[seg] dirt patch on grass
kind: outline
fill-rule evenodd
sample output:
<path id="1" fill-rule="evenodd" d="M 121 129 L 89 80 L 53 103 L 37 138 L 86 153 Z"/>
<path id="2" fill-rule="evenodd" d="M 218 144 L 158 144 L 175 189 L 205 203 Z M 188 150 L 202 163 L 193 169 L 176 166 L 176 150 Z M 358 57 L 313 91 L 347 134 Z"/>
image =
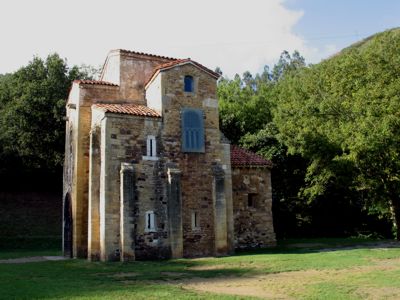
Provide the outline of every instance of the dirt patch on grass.
<path id="1" fill-rule="evenodd" d="M 254 277 L 248 277 L 244 278 L 232 277 L 208 278 L 194 278 L 184 281 L 181 286 L 185 289 L 193 290 L 203 292 L 208 292 L 222 294 L 262 298 L 273 299 L 293 299 L 285 294 L 275 290 L 272 290 L 261 283 L 263 279 L 260 275 Z"/>
<path id="2" fill-rule="evenodd" d="M 357 294 L 363 299 L 399 299 L 400 297 L 400 288 L 392 287 L 383 287 L 379 288 L 375 287 L 369 287 L 367 288 L 361 288 L 357 290 L 356 294 Z"/>
<path id="3" fill-rule="evenodd" d="M 291 244 L 287 245 L 287 247 L 296 248 L 303 248 L 318 247 L 322 247 L 326 245 L 322 243 L 293 243 L 295 244 Z"/>
<path id="4" fill-rule="evenodd" d="M 227 265 L 220 265 L 217 264 L 213 265 L 199 265 L 190 267 L 189 270 L 194 271 L 202 271 L 226 269 L 227 267 Z"/>
<path id="5" fill-rule="evenodd" d="M 119 273 L 115 273 L 108 276 L 108 277 L 117 278 L 124 278 L 135 277 L 139 275 L 138 273 L 130 272 L 123 272 Z M 102 275 L 104 275 L 103 273 Z"/>
<path id="6" fill-rule="evenodd" d="M 165 276 L 172 277 L 180 277 L 187 276 L 187 273 L 179 272 L 161 272 L 160 274 Z"/>
<path id="7" fill-rule="evenodd" d="M 202 292 L 207 292 L 231 295 L 245 296 L 249 296 L 268 299 L 296 299 L 300 297 L 307 297 L 309 287 L 328 282 L 339 285 L 345 285 L 351 278 L 372 272 L 380 272 L 400 269 L 400 259 L 395 259 L 388 259 L 374 260 L 374 265 L 356 267 L 338 270 L 311 270 L 284 272 L 272 274 L 260 274 L 238 277 L 232 276 L 228 276 L 213 278 L 192 278 L 181 280 L 181 286 L 186 289 Z M 355 295 L 360 295 L 364 298 L 371 299 L 400 299 L 400 289 L 383 287 L 385 288 L 363 288 L 355 291 Z M 199 266 L 190 269 L 204 270 L 217 269 L 223 269 L 223 265 L 216 265 L 214 266 Z"/>

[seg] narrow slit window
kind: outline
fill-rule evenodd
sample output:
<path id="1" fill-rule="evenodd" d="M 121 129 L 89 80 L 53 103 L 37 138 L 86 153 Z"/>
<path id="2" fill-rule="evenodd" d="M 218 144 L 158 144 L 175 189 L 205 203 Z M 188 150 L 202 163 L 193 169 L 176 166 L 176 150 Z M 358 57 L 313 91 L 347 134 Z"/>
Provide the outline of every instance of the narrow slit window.
<path id="1" fill-rule="evenodd" d="M 184 78 L 184 91 L 187 92 L 194 92 L 194 81 L 193 76 L 187 75 Z"/>
<path id="2" fill-rule="evenodd" d="M 156 157 L 156 141 L 155 136 L 151 135 L 150 134 L 147 138 L 147 156 L 150 157 Z"/>
<path id="3" fill-rule="evenodd" d="M 155 231 L 155 215 L 153 211 L 147 211 L 145 217 L 145 230 L 146 232 L 150 232 Z"/>
<path id="4" fill-rule="evenodd" d="M 192 230 L 199 230 L 200 228 L 199 220 L 199 216 L 198 212 L 192 212 Z"/>

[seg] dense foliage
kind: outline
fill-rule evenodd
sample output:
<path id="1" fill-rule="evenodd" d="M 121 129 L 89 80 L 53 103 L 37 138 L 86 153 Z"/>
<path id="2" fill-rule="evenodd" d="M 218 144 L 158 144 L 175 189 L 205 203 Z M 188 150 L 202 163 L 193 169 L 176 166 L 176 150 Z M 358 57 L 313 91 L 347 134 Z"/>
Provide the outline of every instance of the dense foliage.
<path id="1" fill-rule="evenodd" d="M 65 103 L 71 83 L 75 79 L 89 76 L 86 72 L 81 72 L 78 67 L 68 68 L 67 63 L 56 54 L 48 55 L 46 60 L 36 57 L 26 66 L 11 74 L 0 76 L 0 176 L 3 184 L 3 189 L 14 188 L 23 189 L 32 182 L 36 184 L 49 180 L 55 182 L 60 186 L 61 178 L 61 168 L 63 160 L 65 123 L 63 119 L 65 114 Z M 46 183 L 50 189 L 53 185 Z"/>
<path id="2" fill-rule="evenodd" d="M 221 128 L 233 143 L 239 143 L 273 161 L 274 167 L 272 175 L 273 185 L 274 216 L 277 233 L 281 236 L 303 234 L 343 235 L 376 232 L 381 235 L 390 235 L 388 219 L 392 219 L 399 237 L 400 209 L 399 148 L 400 128 L 400 60 L 398 54 L 400 50 L 400 30 L 396 29 L 372 37 L 343 51 L 337 55 L 317 65 L 306 66 L 303 58 L 297 53 L 290 55 L 284 51 L 279 62 L 270 73 L 266 67 L 263 74 L 254 77 L 248 72 L 231 80 L 223 79 L 219 86 L 219 96 L 221 104 Z"/>
<path id="3" fill-rule="evenodd" d="M 274 119 L 279 129 L 281 140 L 288 148 L 290 153 L 297 153 L 309 160 L 305 182 L 302 192 L 308 200 L 326 196 L 333 189 L 351 201 L 361 202 L 370 213 L 377 213 L 382 216 L 390 215 L 394 222 L 394 228 L 399 238 L 400 212 L 400 87 L 400 30 L 392 30 L 375 36 L 362 43 L 344 50 L 338 55 L 317 65 L 304 69 L 280 82 L 278 86 L 277 108 Z"/>

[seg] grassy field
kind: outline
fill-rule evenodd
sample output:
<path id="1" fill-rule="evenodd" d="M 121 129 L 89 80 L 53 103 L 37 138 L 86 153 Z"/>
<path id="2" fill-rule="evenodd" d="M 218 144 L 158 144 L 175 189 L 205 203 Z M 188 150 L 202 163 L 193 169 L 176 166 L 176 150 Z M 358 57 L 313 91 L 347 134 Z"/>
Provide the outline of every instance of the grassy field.
<path id="1" fill-rule="evenodd" d="M 242 252 L 230 257 L 137 262 L 127 264 L 119 263 L 92 263 L 82 260 L 51 261 L 19 264 L 0 264 L 0 299 L 33 299 L 37 298 L 54 299 L 232 299 L 256 298 L 285 299 L 400 299 L 400 245 L 392 243 L 382 242 L 362 243 L 356 240 L 332 240 L 302 241 L 284 242 L 276 249 L 248 252 Z M 0 258 L 24 256 L 28 254 L 39 255 L 60 254 L 56 251 L 44 252 L 14 252 L 0 252 Z"/>

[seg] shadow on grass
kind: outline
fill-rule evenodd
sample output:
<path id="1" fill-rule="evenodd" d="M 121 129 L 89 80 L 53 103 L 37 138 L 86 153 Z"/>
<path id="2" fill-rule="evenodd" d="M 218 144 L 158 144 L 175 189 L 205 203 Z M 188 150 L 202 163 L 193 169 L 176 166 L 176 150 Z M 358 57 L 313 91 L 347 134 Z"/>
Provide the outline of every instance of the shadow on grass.
<path id="1" fill-rule="evenodd" d="M 73 260 L 54 262 L 29 263 L 14 265 L 0 264 L 0 299 L 31 298 L 52 298 L 95 297 L 106 298 L 131 297 L 137 299 L 170 299 L 177 296 L 181 299 L 194 297 L 198 298 L 198 294 L 182 289 L 178 284 L 183 280 L 194 278 L 215 278 L 233 276 L 240 276 L 253 273 L 255 270 L 240 267 L 208 270 L 194 270 L 193 267 L 203 265 L 199 260 L 183 260 L 138 262 L 128 263 L 95 263 L 82 260 Z M 232 300 L 231 296 L 224 297 Z"/>
<path id="2" fill-rule="evenodd" d="M 128 298 L 141 299 L 169 299 L 173 298 L 186 299 L 213 299 L 213 294 L 199 294 L 181 288 L 181 284 L 192 278 L 208 280 L 214 278 L 252 277 L 261 273 L 266 274 L 312 269 L 333 269 L 370 264 L 369 259 L 397 257 L 399 253 L 375 253 L 362 256 L 359 252 L 344 251 L 344 255 L 336 250 L 370 249 L 386 247 L 400 248 L 400 243 L 392 241 L 361 241 L 352 239 L 348 241 L 342 239 L 336 241 L 330 239 L 329 242 L 318 240 L 296 240 L 286 241 L 271 249 L 260 249 L 248 251 L 240 251 L 232 257 L 196 259 L 185 259 L 158 261 L 141 261 L 130 263 L 112 263 L 90 262 L 83 260 L 73 260 L 53 262 L 42 262 L 10 265 L 0 264 L 0 299 L 61 298 L 97 298 L 110 299 L 115 298 L 124 299 Z M 224 296 L 218 295 L 217 299 L 235 299 L 235 296 Z M 313 254 L 325 252 L 322 256 Z M 308 254 L 300 257 L 295 254 Z"/>
<path id="3" fill-rule="evenodd" d="M 269 254 L 303 254 L 336 251 L 341 251 L 359 249 L 397 248 L 400 248 L 400 242 L 395 240 L 370 240 L 353 238 L 355 239 L 317 239 L 313 240 L 307 239 L 302 239 L 279 241 L 277 247 L 265 248 L 236 250 L 235 256 L 253 255 L 262 254 L 262 255 Z"/>

